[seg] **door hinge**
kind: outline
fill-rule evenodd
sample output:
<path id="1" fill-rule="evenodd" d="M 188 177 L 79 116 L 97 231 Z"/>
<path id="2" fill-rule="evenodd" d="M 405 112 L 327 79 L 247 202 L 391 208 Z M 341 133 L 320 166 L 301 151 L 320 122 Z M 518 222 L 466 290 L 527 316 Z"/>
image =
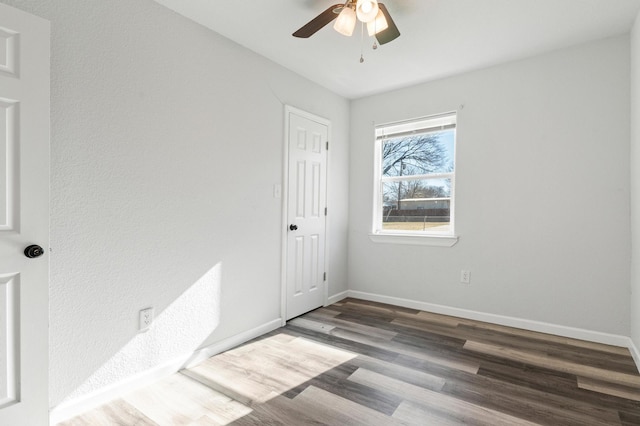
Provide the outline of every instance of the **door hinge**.
<path id="1" fill-rule="evenodd" d="M 327 274 L 328 273 L 324 272 L 323 277 L 323 281 L 326 281 L 327 279 Z"/>
<path id="2" fill-rule="evenodd" d="M 329 143 L 327 140 L 326 145 L 326 150 L 330 149 L 329 148 Z"/>
<path id="3" fill-rule="evenodd" d="M 327 216 L 327 207 L 325 207 L 324 211 L 324 215 Z"/>

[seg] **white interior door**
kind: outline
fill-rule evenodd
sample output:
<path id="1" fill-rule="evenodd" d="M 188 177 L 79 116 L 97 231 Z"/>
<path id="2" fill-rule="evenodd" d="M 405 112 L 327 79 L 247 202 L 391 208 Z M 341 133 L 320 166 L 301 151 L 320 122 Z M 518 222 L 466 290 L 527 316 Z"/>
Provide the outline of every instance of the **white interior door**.
<path id="1" fill-rule="evenodd" d="M 25 426 L 48 425 L 48 268 L 49 216 L 49 22 L 5 5 L 0 4 L 0 425 Z M 27 258 L 24 248 L 36 244 L 42 248 L 32 247 Z"/>
<path id="2" fill-rule="evenodd" d="M 323 305 L 325 297 L 326 193 L 327 171 L 328 122 L 322 119 L 292 108 L 287 108 L 288 126 L 288 172 L 286 262 L 286 320 L 293 318 Z"/>

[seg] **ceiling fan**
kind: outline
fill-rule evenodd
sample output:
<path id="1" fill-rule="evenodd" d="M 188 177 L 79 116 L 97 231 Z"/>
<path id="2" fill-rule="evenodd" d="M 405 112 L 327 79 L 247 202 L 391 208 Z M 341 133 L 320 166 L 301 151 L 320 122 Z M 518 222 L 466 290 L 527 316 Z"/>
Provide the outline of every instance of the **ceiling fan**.
<path id="1" fill-rule="evenodd" d="M 384 4 L 376 2 L 378 0 L 348 0 L 343 4 L 336 4 L 331 6 L 317 16 L 292 34 L 294 37 L 307 38 L 314 34 L 322 28 L 337 18 L 334 29 L 345 36 L 351 36 L 358 20 L 367 25 L 367 31 L 370 36 L 375 36 L 380 45 L 385 44 L 399 37 L 400 33 Z"/>

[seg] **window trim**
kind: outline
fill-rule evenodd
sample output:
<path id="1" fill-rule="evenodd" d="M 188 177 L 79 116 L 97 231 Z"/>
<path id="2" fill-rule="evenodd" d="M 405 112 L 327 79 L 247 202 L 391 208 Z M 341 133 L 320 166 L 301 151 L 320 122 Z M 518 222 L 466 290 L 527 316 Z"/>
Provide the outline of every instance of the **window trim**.
<path id="1" fill-rule="evenodd" d="M 457 136 L 457 114 L 455 111 L 446 113 L 386 124 L 380 124 L 375 126 L 373 193 L 373 209 L 371 229 L 369 236 L 372 241 L 379 243 L 387 243 L 451 247 L 456 244 L 459 238 L 455 233 L 455 191 Z M 435 179 L 437 178 L 446 178 L 451 179 L 450 214 L 450 230 L 446 232 L 409 231 L 381 230 L 383 197 L 382 188 L 383 182 L 422 179 Z M 390 138 L 407 135 L 419 135 L 442 132 L 451 129 L 454 133 L 454 145 L 453 150 L 454 170 L 450 173 L 438 173 L 423 175 L 413 175 L 409 177 L 400 177 L 396 176 L 383 178 L 382 174 L 382 145 L 384 141 Z"/>
<path id="2" fill-rule="evenodd" d="M 369 238 L 376 243 L 387 243 L 409 245 L 419 245 L 445 247 L 451 247 L 459 241 L 459 236 L 455 235 L 438 235 L 434 234 L 422 235 L 398 233 L 398 232 L 390 234 L 388 233 L 377 233 L 373 232 L 369 234 Z"/>

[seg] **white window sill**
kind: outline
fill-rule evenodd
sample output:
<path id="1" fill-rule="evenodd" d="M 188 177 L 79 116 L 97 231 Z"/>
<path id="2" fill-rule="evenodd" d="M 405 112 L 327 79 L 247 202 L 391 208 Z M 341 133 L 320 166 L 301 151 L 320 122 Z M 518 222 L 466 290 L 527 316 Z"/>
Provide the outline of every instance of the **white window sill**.
<path id="1" fill-rule="evenodd" d="M 368 235 L 372 241 L 376 243 L 389 243 L 393 244 L 416 245 L 430 246 L 451 247 L 457 243 L 459 238 L 458 236 L 450 235 L 424 235 L 402 234 L 379 234 L 373 233 Z"/>

